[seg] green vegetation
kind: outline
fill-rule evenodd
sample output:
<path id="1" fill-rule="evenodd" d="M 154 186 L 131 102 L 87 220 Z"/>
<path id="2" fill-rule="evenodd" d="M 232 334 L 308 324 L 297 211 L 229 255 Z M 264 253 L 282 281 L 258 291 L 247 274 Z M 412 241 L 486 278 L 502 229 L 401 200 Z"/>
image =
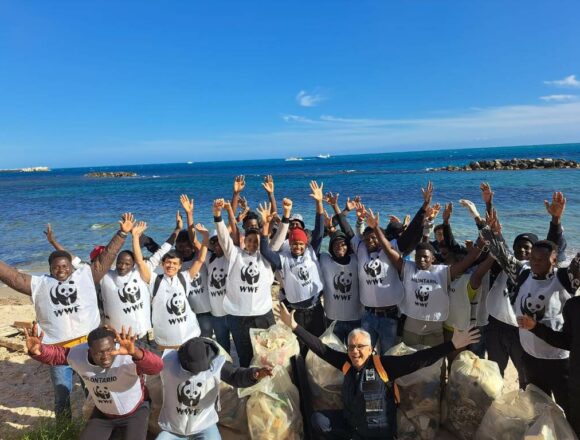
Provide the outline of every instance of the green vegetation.
<path id="1" fill-rule="evenodd" d="M 26 433 L 16 438 L 20 440 L 77 440 L 84 425 L 84 420 L 80 419 L 74 419 L 70 420 L 62 419 L 61 420 L 55 421 L 44 422 L 36 426 Z"/>

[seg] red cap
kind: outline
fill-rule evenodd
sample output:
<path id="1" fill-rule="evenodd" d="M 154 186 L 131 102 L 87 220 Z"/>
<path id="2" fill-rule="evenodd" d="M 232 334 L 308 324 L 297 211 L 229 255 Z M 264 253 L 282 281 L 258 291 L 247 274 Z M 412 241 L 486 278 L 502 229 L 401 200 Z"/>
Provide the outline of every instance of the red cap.
<path id="1" fill-rule="evenodd" d="M 95 260 L 105 249 L 105 246 L 100 245 L 95 247 L 94 248 L 90 253 L 89 257 L 91 262 Z"/>
<path id="2" fill-rule="evenodd" d="M 301 241 L 305 243 L 306 245 L 308 242 L 308 237 L 306 233 L 303 229 L 298 228 L 294 228 L 289 231 L 289 235 L 288 238 L 290 243 L 291 243 L 295 241 Z"/>

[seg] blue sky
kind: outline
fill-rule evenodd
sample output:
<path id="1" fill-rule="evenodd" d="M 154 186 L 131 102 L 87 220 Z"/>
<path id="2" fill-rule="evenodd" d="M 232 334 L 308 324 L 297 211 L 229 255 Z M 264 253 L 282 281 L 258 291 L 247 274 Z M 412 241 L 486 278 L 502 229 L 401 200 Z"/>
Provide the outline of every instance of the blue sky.
<path id="1" fill-rule="evenodd" d="M 175 1 L 171 2 L 87 1 L 0 1 L 0 168 L 42 165 L 53 167 L 260 158 L 306 155 L 572 142 L 580 142 L 580 1 L 483 1 L 465 2 L 441 0 L 394 1 Z"/>

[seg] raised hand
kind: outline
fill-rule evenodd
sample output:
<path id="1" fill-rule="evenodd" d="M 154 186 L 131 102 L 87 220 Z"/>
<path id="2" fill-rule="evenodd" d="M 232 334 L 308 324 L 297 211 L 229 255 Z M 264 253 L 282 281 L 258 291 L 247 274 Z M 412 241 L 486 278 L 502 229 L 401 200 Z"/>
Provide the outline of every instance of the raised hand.
<path id="1" fill-rule="evenodd" d="M 143 233 L 147 228 L 147 224 L 143 221 L 140 221 L 135 223 L 131 232 L 134 238 L 137 237 L 141 236 Z"/>
<path id="2" fill-rule="evenodd" d="M 245 176 L 243 175 L 235 176 L 233 188 L 234 193 L 238 194 L 242 192 L 245 187 Z"/>
<path id="3" fill-rule="evenodd" d="M 566 199 L 562 192 L 554 192 L 552 197 L 552 201 L 551 203 L 544 199 L 544 204 L 548 213 L 554 217 L 561 218 L 564 212 L 566 204 Z"/>
<path id="4" fill-rule="evenodd" d="M 362 222 L 365 219 L 366 215 L 366 210 L 365 205 L 359 202 L 356 202 L 356 207 L 355 207 L 358 220 Z"/>
<path id="5" fill-rule="evenodd" d="M 400 223 L 400 220 L 397 216 L 393 215 L 389 215 L 389 223 Z"/>
<path id="6" fill-rule="evenodd" d="M 293 204 L 292 200 L 288 198 L 284 198 L 282 202 L 283 212 L 283 216 L 289 219 Z"/>
<path id="7" fill-rule="evenodd" d="M 259 204 L 257 211 L 260 215 L 264 224 L 268 224 L 271 222 L 272 218 L 271 207 L 271 203 L 266 203 L 262 204 Z"/>
<path id="8" fill-rule="evenodd" d="M 448 224 L 452 214 L 453 210 L 453 206 L 452 202 L 450 202 L 446 204 L 442 215 L 443 222 L 446 224 Z"/>
<path id="9" fill-rule="evenodd" d="M 456 328 L 455 329 L 451 340 L 456 350 L 467 346 L 478 342 L 480 338 L 480 333 L 479 329 L 475 328 L 474 326 L 470 326 L 467 330 L 463 331 Z"/>
<path id="10" fill-rule="evenodd" d="M 332 218 L 325 209 L 324 212 L 324 225 L 326 229 L 331 229 L 333 225 L 332 224 Z"/>
<path id="11" fill-rule="evenodd" d="M 177 210 L 176 213 L 176 225 L 175 229 L 181 231 L 183 227 L 183 219 L 181 214 L 179 210 Z"/>
<path id="12" fill-rule="evenodd" d="M 374 214 L 371 208 L 366 213 L 366 225 L 372 228 L 375 229 L 380 226 L 379 225 L 379 213 Z"/>
<path id="13" fill-rule="evenodd" d="M 113 330 L 115 334 L 115 342 L 118 342 L 119 348 L 111 352 L 111 355 L 125 355 L 136 356 L 138 348 L 134 345 L 138 335 L 133 335 L 131 326 L 126 332 L 124 326 L 122 326 L 120 335 L 114 328 Z"/>
<path id="14" fill-rule="evenodd" d="M 331 206 L 337 205 L 338 203 L 338 201 L 339 193 L 335 193 L 335 194 L 331 192 L 327 192 L 324 196 L 324 201 L 328 203 Z"/>
<path id="15" fill-rule="evenodd" d="M 26 346 L 28 350 L 31 355 L 40 355 L 42 352 L 42 341 L 44 336 L 44 332 L 38 333 L 38 326 L 36 322 L 33 322 L 32 330 L 31 328 L 30 332 L 27 328 L 24 329 L 26 340 Z"/>
<path id="16" fill-rule="evenodd" d="M 293 330 L 297 327 L 297 324 L 295 320 L 294 315 L 295 311 L 289 312 L 284 303 L 280 301 L 279 311 L 280 319 L 282 322 Z"/>
<path id="17" fill-rule="evenodd" d="M 461 206 L 465 207 L 473 218 L 476 219 L 480 217 L 479 213 L 474 203 L 469 200 L 465 199 L 460 199 L 459 202 Z"/>
<path id="18" fill-rule="evenodd" d="M 480 184 L 480 188 L 482 192 L 482 199 L 486 205 L 491 204 L 493 201 L 494 192 L 492 191 L 490 186 L 488 182 L 484 182 Z"/>
<path id="19" fill-rule="evenodd" d="M 535 328 L 537 324 L 537 322 L 531 317 L 527 315 L 517 316 L 517 322 L 519 327 L 526 330 L 531 330 Z"/>
<path id="20" fill-rule="evenodd" d="M 313 198 L 318 202 L 322 202 L 324 197 L 323 194 L 323 183 L 320 184 L 320 187 L 315 180 L 314 182 L 314 180 L 310 182 L 310 187 L 312 192 L 309 196 Z"/>
<path id="21" fill-rule="evenodd" d="M 53 243 L 56 240 L 53 234 L 53 231 L 50 223 L 48 223 L 45 231 L 44 232 L 45 235 L 49 243 Z"/>
<path id="22" fill-rule="evenodd" d="M 123 214 L 120 221 L 119 222 L 121 231 L 127 234 L 132 230 L 134 222 L 134 218 L 133 214 L 127 212 Z"/>
<path id="23" fill-rule="evenodd" d="M 407 214 L 404 219 L 403 223 L 403 227 L 406 228 L 410 224 L 411 220 L 411 216 L 408 214 Z"/>
<path id="24" fill-rule="evenodd" d="M 200 233 L 202 235 L 204 242 L 206 239 L 209 240 L 209 232 L 207 228 L 202 224 L 201 223 L 197 223 L 195 226 L 196 231 Z"/>
<path id="25" fill-rule="evenodd" d="M 268 194 L 270 194 L 274 192 L 274 181 L 272 175 L 267 175 L 266 177 L 265 175 L 264 181 L 262 184 L 263 187 Z"/>
<path id="26" fill-rule="evenodd" d="M 431 203 L 433 192 L 433 186 L 431 181 L 429 181 L 426 187 L 427 188 L 421 188 L 423 198 L 425 207 L 429 206 Z"/>
<path id="27" fill-rule="evenodd" d="M 434 204 L 436 205 L 430 206 L 426 209 L 426 213 L 425 217 L 427 221 L 432 222 L 433 222 L 439 213 L 441 209 L 441 205 L 438 203 Z"/>
<path id="28" fill-rule="evenodd" d="M 214 216 L 218 217 L 221 216 L 221 211 L 222 211 L 224 207 L 224 203 L 225 203 L 223 198 L 219 198 L 221 199 L 215 199 L 213 203 L 213 210 Z"/>
<path id="29" fill-rule="evenodd" d="M 194 209 L 194 199 L 189 199 L 187 195 L 183 194 L 181 194 L 180 199 L 181 204 L 183 208 L 186 213 L 193 213 Z"/>
<path id="30" fill-rule="evenodd" d="M 245 211 L 249 210 L 249 206 L 246 198 L 244 197 L 239 197 L 238 202 L 238 204 L 243 213 L 243 211 Z"/>

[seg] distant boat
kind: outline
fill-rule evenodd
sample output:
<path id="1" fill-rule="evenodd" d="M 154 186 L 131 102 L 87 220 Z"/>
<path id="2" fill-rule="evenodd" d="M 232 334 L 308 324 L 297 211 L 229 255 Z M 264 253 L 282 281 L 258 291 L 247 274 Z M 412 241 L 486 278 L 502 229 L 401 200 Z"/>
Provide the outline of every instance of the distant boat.
<path id="1" fill-rule="evenodd" d="M 319 154 L 317 157 L 317 158 L 322 159 L 327 159 L 331 157 L 330 154 Z"/>
<path id="2" fill-rule="evenodd" d="M 284 160 L 286 161 L 300 161 L 304 160 L 303 158 L 299 157 L 289 157 Z"/>
<path id="3" fill-rule="evenodd" d="M 185 163 L 189 164 L 193 164 L 195 162 L 191 161 L 189 161 Z"/>

